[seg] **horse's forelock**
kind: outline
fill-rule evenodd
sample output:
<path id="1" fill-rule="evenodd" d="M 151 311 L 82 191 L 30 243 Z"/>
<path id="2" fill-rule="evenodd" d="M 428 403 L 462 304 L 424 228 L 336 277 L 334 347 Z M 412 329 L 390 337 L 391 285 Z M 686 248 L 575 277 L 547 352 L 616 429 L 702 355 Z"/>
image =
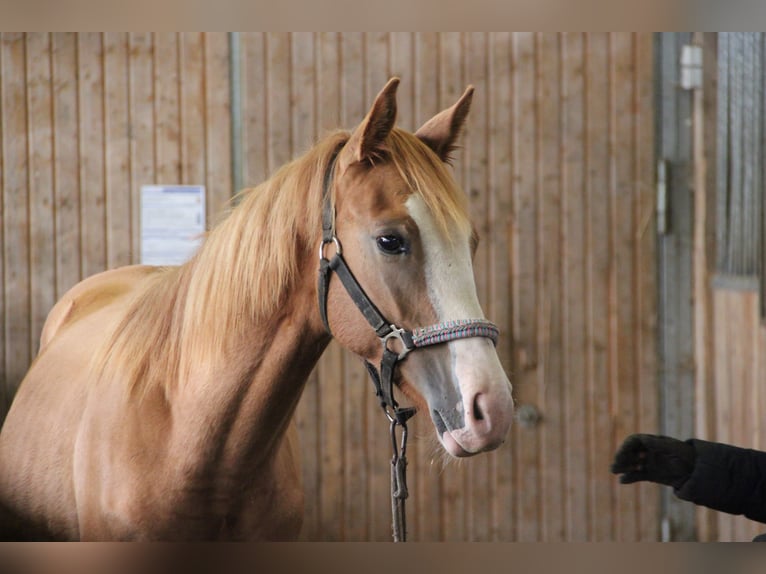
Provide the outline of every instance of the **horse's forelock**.
<path id="1" fill-rule="evenodd" d="M 441 233 L 448 237 L 452 236 L 451 230 L 456 228 L 463 234 L 470 234 L 471 228 L 466 195 L 459 187 L 449 172 L 449 167 L 427 146 L 414 135 L 402 130 L 396 129 L 390 134 L 388 144 L 391 151 L 391 158 L 400 173 L 414 193 L 421 195 L 426 205 L 432 213 Z"/>

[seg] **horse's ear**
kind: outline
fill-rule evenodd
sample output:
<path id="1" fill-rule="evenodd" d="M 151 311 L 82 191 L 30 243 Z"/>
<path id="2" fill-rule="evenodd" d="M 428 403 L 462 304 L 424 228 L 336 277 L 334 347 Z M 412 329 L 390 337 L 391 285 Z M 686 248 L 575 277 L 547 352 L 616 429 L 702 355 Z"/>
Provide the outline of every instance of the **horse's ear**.
<path id="1" fill-rule="evenodd" d="M 451 154 L 456 148 L 456 142 L 460 134 L 469 111 L 474 90 L 473 86 L 469 85 L 458 101 L 451 107 L 439 113 L 418 129 L 415 135 L 433 150 L 443 161 L 448 162 Z"/>
<path id="2" fill-rule="evenodd" d="M 400 79 L 393 76 L 377 96 L 372 106 L 364 119 L 354 131 L 345 147 L 343 161 L 346 165 L 367 160 L 373 160 L 385 150 L 384 141 L 393 128 L 396 118 L 397 109 L 396 94 Z"/>

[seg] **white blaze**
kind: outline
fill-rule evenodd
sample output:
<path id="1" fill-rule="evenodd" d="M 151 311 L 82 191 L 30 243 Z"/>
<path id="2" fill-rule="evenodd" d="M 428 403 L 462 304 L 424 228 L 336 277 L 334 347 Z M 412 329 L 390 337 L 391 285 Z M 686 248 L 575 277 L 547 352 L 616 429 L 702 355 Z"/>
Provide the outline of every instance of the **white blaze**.
<path id="1" fill-rule="evenodd" d="M 454 238 L 451 242 L 440 234 L 434 218 L 420 196 L 412 194 L 406 202 L 406 207 L 419 228 L 425 257 L 425 277 L 431 303 L 437 314 L 439 322 L 462 319 L 483 319 L 484 315 L 478 300 L 473 273 L 470 249 L 468 238 Z M 491 341 L 483 336 L 449 341 L 448 347 L 454 366 L 454 372 L 466 412 L 473 408 L 472 399 L 476 394 L 490 392 L 497 385 L 503 385 L 510 389 L 510 385 Z M 468 418 L 466 429 L 451 433 L 460 443 L 463 435 L 470 435 Z"/>

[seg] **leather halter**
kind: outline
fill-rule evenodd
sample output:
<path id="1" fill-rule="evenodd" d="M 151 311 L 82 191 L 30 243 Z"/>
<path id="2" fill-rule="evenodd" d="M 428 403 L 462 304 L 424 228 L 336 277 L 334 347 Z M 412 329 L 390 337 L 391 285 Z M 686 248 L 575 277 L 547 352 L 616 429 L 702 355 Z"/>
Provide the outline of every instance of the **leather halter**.
<path id="1" fill-rule="evenodd" d="M 342 245 L 334 233 L 335 214 L 330 189 L 340 147 L 334 153 L 326 169 L 323 184 L 322 238 L 319 249 L 320 265 L 318 287 L 319 308 L 321 317 L 327 332 L 332 335 L 327 312 L 327 299 L 332 271 L 336 273 L 350 297 L 375 331 L 383 347 L 383 354 L 379 370 L 365 359 L 365 365 L 373 383 L 382 408 L 391 423 L 391 435 L 394 454 L 392 462 L 392 509 L 394 517 L 394 541 L 406 540 L 404 521 L 404 499 L 408 497 L 405 477 L 406 461 L 407 420 L 417 412 L 413 407 L 400 407 L 394 397 L 394 374 L 397 363 L 403 360 L 414 349 L 462 338 L 475 337 L 489 337 L 496 345 L 499 332 L 494 324 L 484 319 L 462 319 L 411 330 L 399 327 L 385 318 L 370 299 L 349 268 L 342 254 Z M 395 429 L 397 425 L 403 428 L 401 449 L 397 448 Z M 325 247 L 330 243 L 334 244 L 335 253 L 329 260 L 325 255 Z M 394 350 L 388 344 L 394 339 L 399 340 L 400 350 Z"/>

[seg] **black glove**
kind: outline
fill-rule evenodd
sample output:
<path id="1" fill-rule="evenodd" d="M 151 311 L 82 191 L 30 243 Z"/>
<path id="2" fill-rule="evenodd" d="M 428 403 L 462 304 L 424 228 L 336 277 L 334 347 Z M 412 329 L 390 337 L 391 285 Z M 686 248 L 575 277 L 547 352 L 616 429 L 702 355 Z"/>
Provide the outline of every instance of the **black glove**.
<path id="1" fill-rule="evenodd" d="M 621 474 L 620 483 L 627 484 L 639 481 L 649 481 L 671 486 L 675 489 L 679 489 L 689 477 L 695 465 L 696 453 L 694 447 L 690 444 L 670 437 L 645 434 L 633 434 L 626 439 L 615 455 L 614 461 L 611 467 L 611 472 L 615 474 Z"/>

